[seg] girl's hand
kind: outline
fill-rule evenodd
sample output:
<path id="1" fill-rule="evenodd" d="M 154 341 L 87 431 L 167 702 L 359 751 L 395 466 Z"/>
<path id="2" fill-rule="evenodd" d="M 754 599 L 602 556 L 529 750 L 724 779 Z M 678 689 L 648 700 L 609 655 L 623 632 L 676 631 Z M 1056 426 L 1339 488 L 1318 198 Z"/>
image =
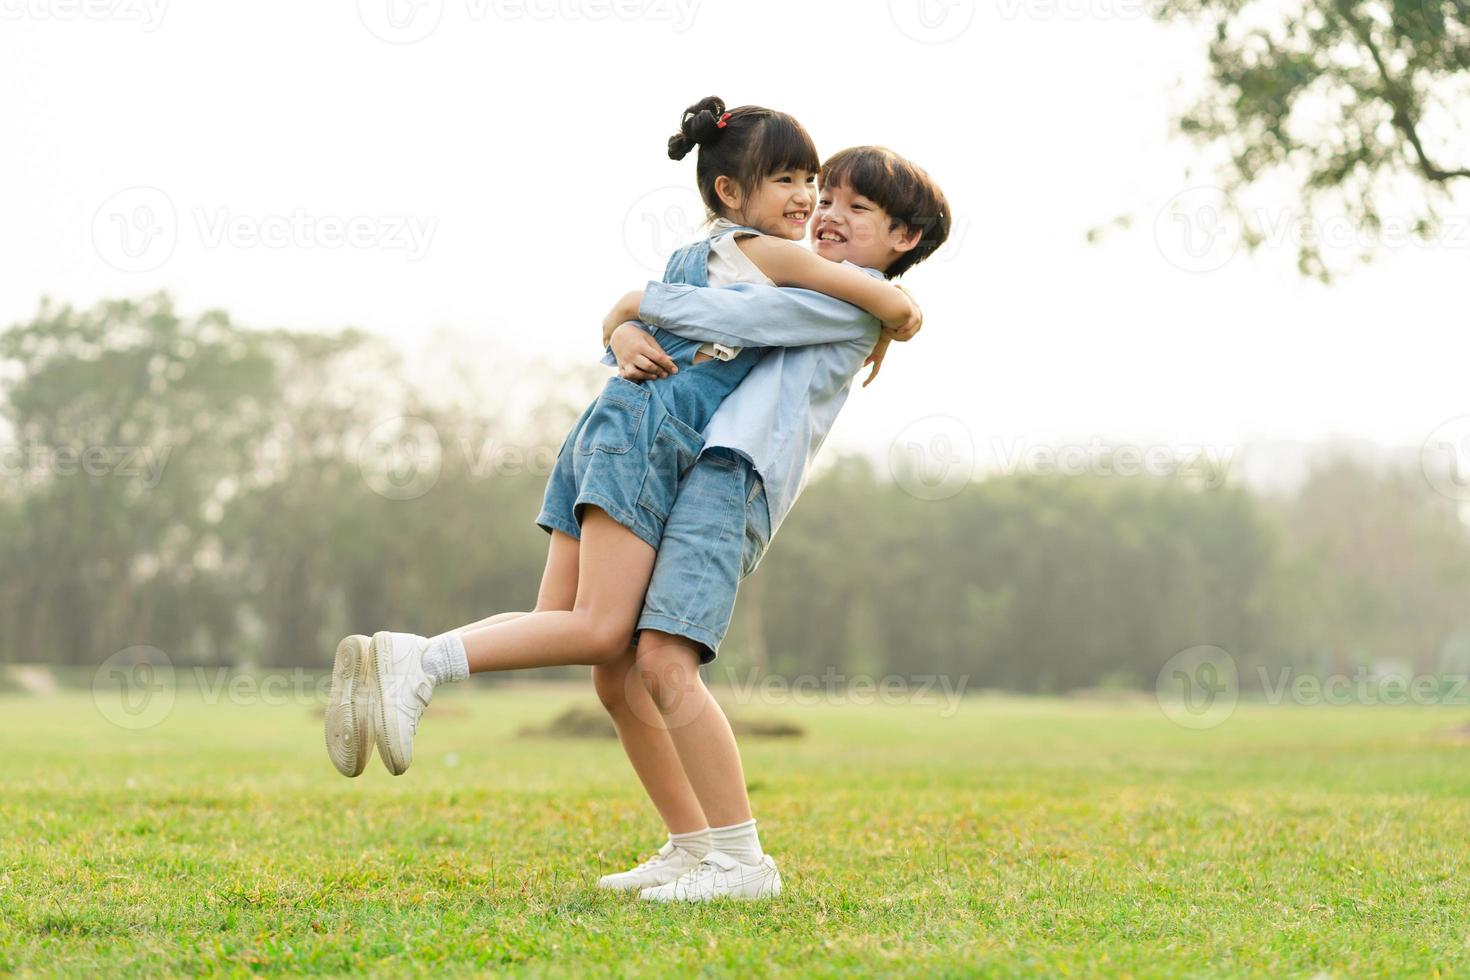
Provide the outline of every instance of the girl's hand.
<path id="1" fill-rule="evenodd" d="M 901 285 L 894 283 L 895 287 L 903 291 L 904 295 L 908 297 L 912 307 L 912 313 L 908 321 L 898 327 L 892 328 L 884 327 L 882 333 L 884 338 L 904 342 L 912 339 L 922 327 L 923 321 L 922 311 L 911 293 Z M 876 375 L 876 369 L 872 374 Z"/>
<path id="2" fill-rule="evenodd" d="M 656 341 L 635 323 L 625 322 L 613 331 L 609 343 L 619 367 L 618 375 L 632 382 L 666 377 L 678 371 L 677 366 Z"/>
<path id="3" fill-rule="evenodd" d="M 886 335 L 879 339 L 863 366 L 872 365 L 872 370 L 861 386 L 866 388 L 877 376 L 881 368 L 882 363 L 892 339 Z"/>

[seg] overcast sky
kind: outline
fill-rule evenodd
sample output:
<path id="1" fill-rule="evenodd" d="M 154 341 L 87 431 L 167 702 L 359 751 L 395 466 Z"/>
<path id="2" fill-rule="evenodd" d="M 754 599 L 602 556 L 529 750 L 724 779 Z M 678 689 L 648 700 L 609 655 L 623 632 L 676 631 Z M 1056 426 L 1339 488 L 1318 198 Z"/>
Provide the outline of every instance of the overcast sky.
<path id="1" fill-rule="evenodd" d="M 1228 230 L 1209 239 L 1210 177 L 1194 147 L 1169 135 L 1169 120 L 1201 78 L 1203 46 L 1195 33 L 1148 20 L 1138 0 L 879 0 L 799 3 L 747 0 L 352 0 L 337 3 L 0 0 L 3 237 L 0 241 L 0 323 L 29 318 L 42 294 L 76 304 L 167 288 L 187 313 L 220 306 L 249 326 L 366 327 L 416 346 L 444 327 L 484 339 L 509 362 L 595 360 L 599 317 L 619 294 L 660 273 L 664 255 L 694 228 L 693 156 L 676 165 L 663 152 L 683 106 L 707 94 L 789 110 L 806 124 L 824 155 L 850 144 L 880 142 L 919 162 L 945 187 L 957 216 L 952 244 L 906 279 L 927 313 L 923 334 L 893 352 L 878 383 L 853 395 L 832 444 L 881 452 L 905 431 L 961 431 L 982 457 L 1060 438 L 1186 445 L 1343 436 L 1418 447 L 1441 422 L 1470 413 L 1465 302 L 1470 228 L 1459 222 L 1438 246 L 1400 245 L 1329 289 L 1298 278 L 1290 240 L 1246 256 Z M 1085 233 L 1123 214 L 1134 222 L 1090 246 Z"/>

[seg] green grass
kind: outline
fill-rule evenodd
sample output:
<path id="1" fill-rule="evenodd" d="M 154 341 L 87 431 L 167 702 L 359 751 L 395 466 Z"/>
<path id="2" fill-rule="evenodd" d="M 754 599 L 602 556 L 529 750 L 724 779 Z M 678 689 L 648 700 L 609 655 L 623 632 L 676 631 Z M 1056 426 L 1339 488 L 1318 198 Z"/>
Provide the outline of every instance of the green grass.
<path id="1" fill-rule="evenodd" d="M 517 739 L 521 724 L 544 720 L 589 691 L 508 688 L 442 691 L 422 726 L 414 769 L 393 779 L 375 758 L 359 780 L 338 777 L 322 749 L 319 715 L 311 705 L 209 705 L 185 695 L 159 726 L 131 732 L 104 721 L 87 694 L 0 697 L 0 973 L 511 972 L 530 974 L 812 974 L 1225 976 L 1470 975 L 1470 749 L 1444 736 L 1465 713 L 1427 708 L 1276 708 L 1244 705 L 1220 728 L 1198 733 L 1173 726 L 1150 701 L 1122 704 L 975 698 L 947 719 L 938 707 L 830 706 L 780 709 L 809 727 L 803 740 L 751 741 L 742 748 L 764 846 L 780 861 L 787 892 L 771 903 L 661 906 L 592 889 L 596 876 L 623 867 L 662 840 L 661 828 L 615 742 Z"/>

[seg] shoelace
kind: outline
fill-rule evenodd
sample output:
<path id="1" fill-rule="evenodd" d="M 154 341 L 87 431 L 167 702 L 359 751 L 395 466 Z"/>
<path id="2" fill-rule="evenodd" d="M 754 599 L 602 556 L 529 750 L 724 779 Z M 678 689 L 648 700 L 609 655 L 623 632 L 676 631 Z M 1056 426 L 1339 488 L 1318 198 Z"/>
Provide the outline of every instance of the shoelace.
<path id="1" fill-rule="evenodd" d="M 726 871 L 720 865 L 708 860 L 701 860 L 694 870 L 688 873 L 688 885 L 692 885 Z"/>
<path id="2" fill-rule="evenodd" d="M 636 866 L 633 870 L 635 872 L 647 870 L 656 865 L 665 862 L 671 858 L 673 854 L 673 849 L 671 848 L 666 852 L 662 847 L 654 856 Z"/>

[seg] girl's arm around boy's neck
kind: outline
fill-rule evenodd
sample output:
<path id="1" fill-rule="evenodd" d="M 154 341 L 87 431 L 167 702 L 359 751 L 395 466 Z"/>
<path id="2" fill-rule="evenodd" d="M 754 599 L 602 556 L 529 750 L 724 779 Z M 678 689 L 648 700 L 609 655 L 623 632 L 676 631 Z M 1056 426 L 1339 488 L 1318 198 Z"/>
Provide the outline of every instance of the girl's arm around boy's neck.
<path id="1" fill-rule="evenodd" d="M 916 312 L 915 306 L 902 290 L 884 280 L 873 277 L 857 268 L 826 260 L 795 243 L 764 235 L 740 238 L 738 245 L 750 260 L 778 286 L 796 286 L 824 293 L 864 309 L 888 328 L 899 329 L 909 322 Z"/>

